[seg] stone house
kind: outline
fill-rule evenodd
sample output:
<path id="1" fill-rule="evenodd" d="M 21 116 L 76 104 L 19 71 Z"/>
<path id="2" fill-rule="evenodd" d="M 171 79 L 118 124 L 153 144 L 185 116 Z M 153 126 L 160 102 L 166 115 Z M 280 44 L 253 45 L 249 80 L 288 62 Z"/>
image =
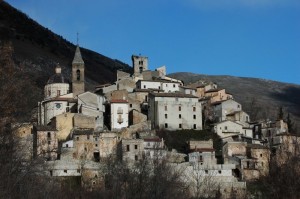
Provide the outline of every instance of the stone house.
<path id="1" fill-rule="evenodd" d="M 123 162 L 124 161 L 129 161 L 127 162 L 133 161 L 137 161 L 143 159 L 144 149 L 144 140 L 142 139 L 122 139 L 121 142 L 122 150 L 121 148 Z"/>
<path id="2" fill-rule="evenodd" d="M 100 150 L 99 148 L 100 154 L 100 158 L 106 158 L 112 155 L 115 155 L 117 151 L 117 145 L 120 140 L 116 133 L 108 132 L 101 132 L 99 136 L 99 142 Z"/>
<path id="3" fill-rule="evenodd" d="M 186 94 L 195 95 L 196 95 L 196 89 L 194 88 L 189 87 L 185 86 L 179 86 L 179 92 Z"/>
<path id="4" fill-rule="evenodd" d="M 147 157 L 151 159 L 161 159 L 166 157 L 167 153 L 166 148 L 165 150 L 164 142 L 163 138 L 159 138 L 158 136 L 145 136 L 147 137 L 143 137 L 144 142 L 143 143 L 144 147 L 144 151 L 145 157 Z"/>
<path id="5" fill-rule="evenodd" d="M 33 145 L 34 155 L 36 157 L 41 157 L 46 159 L 47 160 L 56 160 L 57 158 L 58 146 L 57 131 L 54 127 L 50 126 L 36 126 L 33 128 L 34 136 L 34 141 Z"/>
<path id="6" fill-rule="evenodd" d="M 220 122 L 226 120 L 227 115 L 234 112 L 241 111 L 242 111 L 242 105 L 239 103 L 231 99 L 228 100 L 216 102 L 211 104 L 214 108 L 215 116 L 217 120 L 218 121 Z M 246 121 L 250 121 L 250 119 L 246 117 L 245 119 Z"/>
<path id="7" fill-rule="evenodd" d="M 195 163 L 199 163 L 201 165 L 210 165 L 217 164 L 217 162 L 215 156 L 215 150 L 213 147 L 213 142 L 212 140 L 204 141 L 198 141 L 193 140 L 189 141 L 189 149 L 190 153 L 188 154 L 189 156 L 189 162 Z"/>
<path id="8" fill-rule="evenodd" d="M 89 92 L 85 92 L 78 95 L 78 112 L 84 115 L 94 117 L 95 125 L 94 129 L 97 131 L 101 131 L 103 128 L 104 119 L 105 107 L 104 105 L 105 101 L 106 101 L 104 96 L 98 95 L 94 93 Z"/>
<path id="9" fill-rule="evenodd" d="M 249 114 L 245 113 L 247 112 L 241 111 L 233 111 L 235 112 L 228 113 L 226 116 L 226 120 L 234 121 L 238 121 L 245 124 L 243 125 L 245 126 L 249 125 L 246 123 L 250 122 L 250 118 Z"/>
<path id="10" fill-rule="evenodd" d="M 246 150 L 246 152 L 247 158 L 241 160 L 241 167 L 243 179 L 247 181 L 254 180 L 255 180 L 262 176 L 266 176 L 269 172 L 270 155 L 270 151 L 267 147 L 257 144 L 248 144 Z"/>
<path id="11" fill-rule="evenodd" d="M 174 92 L 176 92 L 180 90 L 179 87 L 182 84 L 179 82 L 175 82 L 159 79 L 161 80 L 141 80 L 137 81 L 136 86 L 137 89 L 155 89 L 162 90 L 167 93 Z"/>
<path id="12" fill-rule="evenodd" d="M 93 129 L 74 129 L 73 132 L 73 138 L 74 148 L 75 150 L 73 154 L 74 159 L 84 160 L 88 160 L 99 161 L 100 159 L 100 154 L 99 137 L 99 133 L 95 133 Z"/>
<path id="13" fill-rule="evenodd" d="M 210 102 L 213 103 L 222 101 L 227 100 L 232 98 L 232 95 L 229 94 L 229 96 L 226 92 L 225 89 L 214 88 L 216 89 L 205 90 L 204 97 L 210 97 Z"/>
<path id="14" fill-rule="evenodd" d="M 224 121 L 217 123 L 214 124 L 214 132 L 218 134 L 221 138 L 231 137 L 234 136 L 238 136 L 242 134 L 243 130 L 243 125 L 236 122 L 234 122 L 227 120 L 228 121 Z"/>
<path id="15" fill-rule="evenodd" d="M 152 126 L 154 128 L 172 130 L 191 129 L 202 130 L 202 113 L 201 104 L 196 96 L 179 93 L 150 93 L 149 96 L 149 106 L 148 119 L 151 120 Z"/>

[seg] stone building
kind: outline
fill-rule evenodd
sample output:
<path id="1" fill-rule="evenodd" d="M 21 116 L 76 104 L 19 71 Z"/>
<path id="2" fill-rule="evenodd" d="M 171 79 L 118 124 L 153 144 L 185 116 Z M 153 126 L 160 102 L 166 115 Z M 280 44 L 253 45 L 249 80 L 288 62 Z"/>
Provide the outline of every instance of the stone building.
<path id="1" fill-rule="evenodd" d="M 122 159 L 125 161 L 137 161 L 142 159 L 143 158 L 144 150 L 144 143 L 143 139 L 122 139 L 121 143 L 122 149 Z"/>
<path id="2" fill-rule="evenodd" d="M 100 154 L 99 137 L 99 133 L 95 133 L 93 129 L 74 129 L 73 132 L 73 138 L 75 153 L 74 151 L 73 157 L 76 159 L 84 160 L 88 160 L 99 161 L 100 159 Z"/>
<path id="3" fill-rule="evenodd" d="M 234 122 L 227 120 L 228 121 L 224 121 L 217 123 L 214 124 L 214 132 L 218 134 L 221 138 L 226 138 L 230 137 L 237 136 L 241 135 L 243 131 L 243 125 L 236 122 Z"/>
<path id="4" fill-rule="evenodd" d="M 104 104 L 106 101 L 104 96 L 98 95 L 94 93 L 89 92 L 85 92 L 78 95 L 78 112 L 84 115 L 89 116 L 94 118 L 95 125 L 93 128 L 96 130 L 94 131 L 99 131 L 103 130 L 104 120 L 105 107 Z"/>
<path id="5" fill-rule="evenodd" d="M 143 71 L 147 71 L 148 69 L 148 57 L 142 56 L 140 56 L 132 55 L 132 60 L 133 64 L 134 74 L 133 74 L 135 78 L 142 78 L 141 76 L 143 72 Z"/>
<path id="6" fill-rule="evenodd" d="M 222 101 L 221 101 L 213 103 L 212 104 L 214 107 L 215 116 L 217 120 L 218 121 L 220 122 L 226 120 L 226 116 L 231 113 L 239 111 L 242 111 L 242 105 L 239 103 L 231 99 L 228 100 Z M 250 119 L 248 118 L 244 119 L 247 121 L 250 121 Z"/>
<path id="7" fill-rule="evenodd" d="M 189 162 L 201 164 L 199 165 L 210 165 L 217 164 L 217 161 L 215 157 L 215 150 L 213 147 L 213 142 L 212 140 L 204 141 L 198 141 L 193 140 L 189 141 L 189 149 L 190 153 L 188 154 L 189 156 Z"/>
<path id="8" fill-rule="evenodd" d="M 145 157 L 152 159 L 162 159 L 166 157 L 167 155 L 167 151 L 165 148 L 164 141 L 163 139 L 158 137 L 159 136 L 145 136 L 147 137 L 143 137 L 144 143 L 143 141 L 144 147 L 144 151 Z"/>
<path id="9" fill-rule="evenodd" d="M 50 126 L 37 126 L 33 128 L 34 136 L 33 151 L 34 149 L 34 156 L 38 158 L 41 157 L 46 159 L 47 160 L 55 160 L 57 159 L 58 147 L 58 140 L 56 135 L 57 131 L 54 127 Z"/>
<path id="10" fill-rule="evenodd" d="M 179 93 L 150 93 L 149 96 L 149 106 L 148 119 L 151 120 L 152 126 L 154 128 L 165 129 L 170 130 L 191 129 L 202 130 L 202 115 L 201 104 L 196 96 Z"/>

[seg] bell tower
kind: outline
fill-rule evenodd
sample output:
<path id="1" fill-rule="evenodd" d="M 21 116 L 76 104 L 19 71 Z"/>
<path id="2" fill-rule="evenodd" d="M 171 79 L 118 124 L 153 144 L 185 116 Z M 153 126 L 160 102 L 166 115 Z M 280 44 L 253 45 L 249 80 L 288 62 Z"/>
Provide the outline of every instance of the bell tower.
<path id="1" fill-rule="evenodd" d="M 82 58 L 81 53 L 79 47 L 79 45 L 77 45 L 74 58 L 72 62 L 72 91 L 75 97 L 79 94 L 83 93 L 85 91 L 84 74 L 84 68 L 85 70 L 84 62 Z"/>

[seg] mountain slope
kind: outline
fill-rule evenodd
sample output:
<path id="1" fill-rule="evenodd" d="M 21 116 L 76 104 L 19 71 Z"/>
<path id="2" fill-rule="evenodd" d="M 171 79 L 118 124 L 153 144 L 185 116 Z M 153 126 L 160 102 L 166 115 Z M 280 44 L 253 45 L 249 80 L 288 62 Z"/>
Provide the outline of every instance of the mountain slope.
<path id="1" fill-rule="evenodd" d="M 184 81 L 186 85 L 191 84 L 189 85 L 197 84 L 196 81 L 202 80 L 211 81 L 217 83 L 219 87 L 225 88 L 227 92 L 233 94 L 234 98 L 243 105 L 244 109 L 249 113 L 252 113 L 257 108 L 258 114 L 256 119 L 263 119 L 267 118 L 272 119 L 276 119 L 279 107 L 282 106 L 286 114 L 291 113 L 293 119 L 298 125 L 300 128 L 300 85 L 291 84 L 267 80 L 255 78 L 238 77 L 230 76 L 213 76 L 181 72 L 179 73 L 168 74 L 169 76 L 175 78 L 180 79 Z"/>
<path id="2" fill-rule="evenodd" d="M 71 64 L 75 50 L 75 46 L 60 36 L 43 27 L 22 13 L 5 2 L 0 2 L 0 37 L 2 41 L 8 39 L 12 41 L 14 52 L 13 57 L 17 67 L 21 67 L 25 70 L 28 71 L 36 76 L 41 76 L 45 83 L 49 75 L 53 74 L 56 63 L 58 63 L 63 67 L 63 71 L 68 78 L 70 75 Z M 115 80 L 115 73 L 117 69 L 121 69 L 125 71 L 132 71 L 131 67 L 117 60 L 112 59 L 87 49 L 80 48 L 85 63 L 87 80 L 95 84 L 99 84 L 111 82 Z"/>

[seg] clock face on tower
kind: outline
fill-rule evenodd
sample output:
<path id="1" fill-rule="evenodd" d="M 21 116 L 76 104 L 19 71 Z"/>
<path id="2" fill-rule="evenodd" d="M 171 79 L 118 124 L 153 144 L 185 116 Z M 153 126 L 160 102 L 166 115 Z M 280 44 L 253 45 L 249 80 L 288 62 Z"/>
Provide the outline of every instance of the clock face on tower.
<path id="1" fill-rule="evenodd" d="M 61 108 L 61 104 L 60 103 L 56 103 L 56 108 L 59 109 Z"/>

